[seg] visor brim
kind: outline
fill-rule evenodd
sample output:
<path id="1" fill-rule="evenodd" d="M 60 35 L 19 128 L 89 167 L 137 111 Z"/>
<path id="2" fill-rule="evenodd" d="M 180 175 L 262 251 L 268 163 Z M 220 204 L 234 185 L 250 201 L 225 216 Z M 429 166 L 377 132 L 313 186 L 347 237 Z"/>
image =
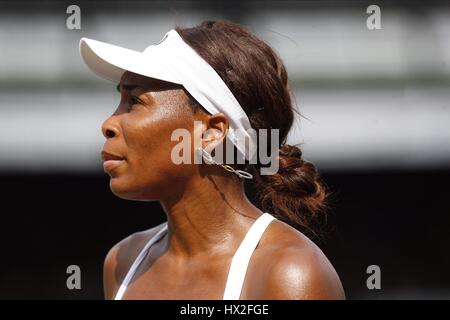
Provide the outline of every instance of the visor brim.
<path id="1" fill-rule="evenodd" d="M 143 53 L 118 46 L 87 38 L 81 38 L 79 46 L 80 53 L 85 63 L 94 73 L 103 78 L 118 83 L 126 70 L 127 71 L 153 78 L 177 84 L 182 84 L 169 71 L 165 69 L 160 60 L 164 58 L 161 53 L 156 50 Z"/>

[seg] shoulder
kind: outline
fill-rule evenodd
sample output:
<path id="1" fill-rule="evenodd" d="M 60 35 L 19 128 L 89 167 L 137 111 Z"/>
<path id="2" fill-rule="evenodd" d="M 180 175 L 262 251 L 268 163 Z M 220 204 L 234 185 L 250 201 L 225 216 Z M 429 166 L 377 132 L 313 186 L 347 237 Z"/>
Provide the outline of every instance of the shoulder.
<path id="1" fill-rule="evenodd" d="M 143 231 L 134 233 L 115 244 L 108 252 L 105 258 L 103 268 L 103 276 L 104 294 L 106 299 L 113 299 L 115 294 L 120 286 L 120 285 L 134 261 L 137 257 L 144 246 L 162 227 L 165 223 L 162 223 L 154 227 Z"/>
<path id="2" fill-rule="evenodd" d="M 345 294 L 339 276 L 330 262 L 320 248 L 298 230 L 279 220 L 275 220 L 271 224 L 267 235 L 261 241 L 260 248 L 255 251 L 255 257 L 254 270 L 251 282 L 258 283 L 254 286 L 250 284 L 251 288 L 257 288 L 256 293 L 260 299 L 345 299 Z"/>

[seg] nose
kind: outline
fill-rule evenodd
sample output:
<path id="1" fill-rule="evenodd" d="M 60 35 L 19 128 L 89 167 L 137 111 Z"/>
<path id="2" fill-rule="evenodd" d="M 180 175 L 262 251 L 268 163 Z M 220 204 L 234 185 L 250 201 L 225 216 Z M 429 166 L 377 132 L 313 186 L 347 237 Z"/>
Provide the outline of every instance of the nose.
<path id="1" fill-rule="evenodd" d="M 115 125 L 111 116 L 103 122 L 101 129 L 103 134 L 106 139 L 111 138 L 118 136 L 118 133 L 119 131 L 116 125 Z"/>

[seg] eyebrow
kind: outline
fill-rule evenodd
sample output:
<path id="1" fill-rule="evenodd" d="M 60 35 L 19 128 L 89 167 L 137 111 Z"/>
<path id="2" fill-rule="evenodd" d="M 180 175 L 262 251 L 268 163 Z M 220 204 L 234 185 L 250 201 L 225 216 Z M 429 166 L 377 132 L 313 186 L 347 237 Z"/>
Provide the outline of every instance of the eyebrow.
<path id="1" fill-rule="evenodd" d="M 125 90 L 130 92 L 131 91 L 139 87 L 138 85 L 123 85 L 125 84 L 120 85 L 120 83 L 116 86 L 116 90 L 119 92 L 121 92 L 121 87 Z"/>

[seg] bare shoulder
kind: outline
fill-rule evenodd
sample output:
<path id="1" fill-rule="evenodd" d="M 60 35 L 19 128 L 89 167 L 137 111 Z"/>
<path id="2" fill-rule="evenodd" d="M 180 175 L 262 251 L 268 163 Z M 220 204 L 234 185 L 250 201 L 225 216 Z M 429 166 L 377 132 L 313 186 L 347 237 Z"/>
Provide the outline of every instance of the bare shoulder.
<path id="1" fill-rule="evenodd" d="M 104 261 L 103 270 L 103 282 L 105 299 L 113 299 L 115 294 L 126 275 L 126 274 L 144 246 L 162 227 L 164 223 L 162 223 L 152 228 L 142 231 L 136 232 L 125 238 L 114 245 L 108 252 Z"/>
<path id="2" fill-rule="evenodd" d="M 281 299 L 285 300 L 298 299 L 345 299 L 345 294 L 338 274 L 326 256 L 318 246 L 298 230 L 279 220 L 275 220 L 271 223 L 254 254 L 254 261 L 249 283 L 249 288 L 258 299 Z"/>

